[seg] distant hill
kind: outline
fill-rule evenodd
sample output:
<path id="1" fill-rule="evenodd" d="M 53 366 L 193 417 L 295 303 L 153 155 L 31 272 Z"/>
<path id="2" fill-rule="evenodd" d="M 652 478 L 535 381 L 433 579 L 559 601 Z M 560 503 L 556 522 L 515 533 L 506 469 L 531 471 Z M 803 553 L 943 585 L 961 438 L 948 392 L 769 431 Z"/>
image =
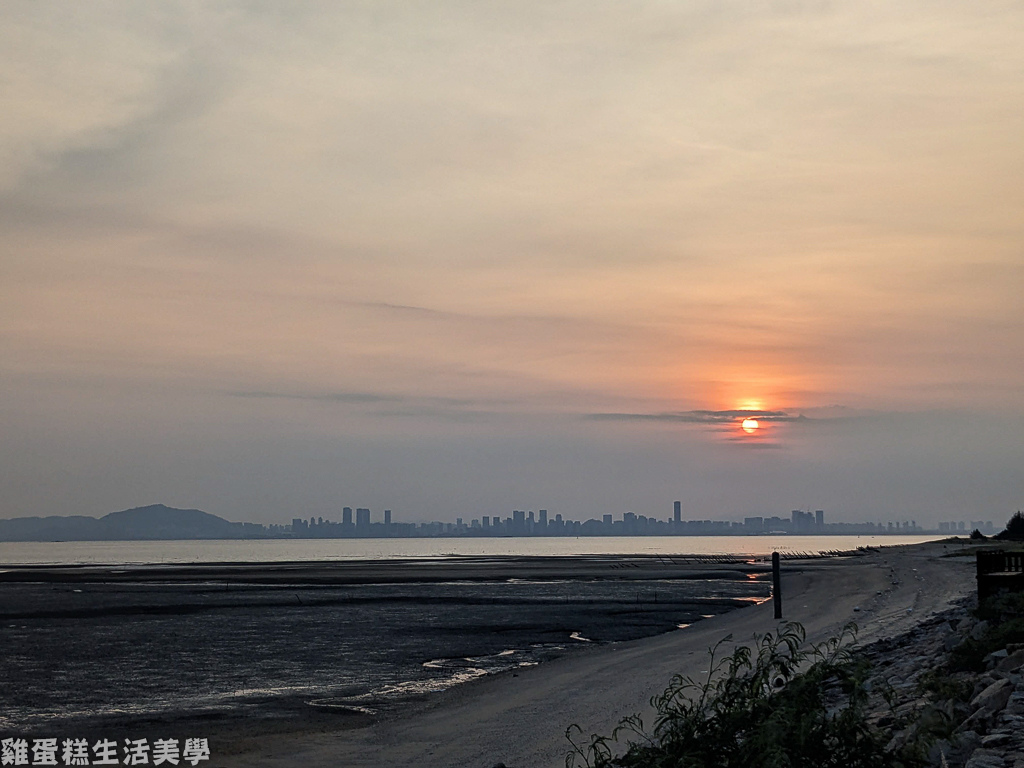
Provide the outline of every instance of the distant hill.
<path id="1" fill-rule="evenodd" d="M 71 516 L 29 517 L 0 520 L 0 541 L 59 541 L 211 539 L 251 538 L 264 535 L 265 529 L 259 525 L 235 523 L 197 509 L 178 509 L 159 504 L 110 513 L 98 519 L 86 516 Z"/>

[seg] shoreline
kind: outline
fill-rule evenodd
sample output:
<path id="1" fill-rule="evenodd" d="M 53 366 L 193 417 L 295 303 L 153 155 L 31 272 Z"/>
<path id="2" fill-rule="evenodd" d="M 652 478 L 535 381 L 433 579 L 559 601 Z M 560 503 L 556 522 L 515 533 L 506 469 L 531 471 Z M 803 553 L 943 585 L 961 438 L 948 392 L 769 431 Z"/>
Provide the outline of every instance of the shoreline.
<path id="1" fill-rule="evenodd" d="M 320 563 L 365 560 L 479 557 L 612 556 L 653 555 L 677 556 L 683 550 L 694 556 L 741 554 L 745 556 L 768 556 L 773 552 L 811 552 L 867 546 L 896 546 L 937 540 L 939 534 L 919 535 L 871 535 L 857 534 L 817 535 L 789 534 L 785 535 L 659 536 L 509 537 L 505 538 L 347 539 L 159 540 L 52 542 L 0 542 L 0 568 L 4 563 L 46 566 L 65 564 L 124 566 L 167 565 L 194 565 L 204 563 L 285 563 L 289 562 Z"/>
<path id="2" fill-rule="evenodd" d="M 494 672 L 446 688 L 386 703 L 371 714 L 348 708 L 343 696 L 330 696 L 328 706 L 311 706 L 312 695 L 276 696 L 275 706 L 286 715 L 273 720 L 183 715 L 150 718 L 111 718 L 93 730 L 112 733 L 130 728 L 183 736 L 209 735 L 214 766 L 293 766 L 461 765 L 562 766 L 567 746 L 564 729 L 575 722 L 587 732 L 609 733 L 621 717 L 644 710 L 650 696 L 665 687 L 673 673 L 699 674 L 706 648 L 729 633 L 741 641 L 775 626 L 770 605 L 750 605 L 698 621 L 683 629 L 617 642 L 583 644 L 536 665 Z M 561 577 L 568 583 L 587 580 L 643 583 L 747 574 L 763 579 L 771 569 L 747 562 L 698 564 L 683 556 L 626 556 L 617 558 L 601 555 L 554 558 L 477 558 L 436 561 L 403 561 L 402 574 L 376 581 L 384 561 L 133 567 L 22 568 L 18 572 L 73 586 L 112 578 L 115 584 L 205 579 L 220 587 L 241 588 L 253 578 L 273 588 L 303 584 L 316 590 L 339 584 L 397 584 L 420 580 L 441 585 L 452 579 L 498 583 L 515 580 Z M 973 548 L 949 541 L 859 551 L 857 557 L 788 560 L 783 567 L 784 618 L 804 622 L 810 640 L 821 641 L 851 619 L 862 625 L 858 646 L 892 635 L 973 589 Z"/>
<path id="3" fill-rule="evenodd" d="M 231 741 L 245 737 L 347 728 L 387 716 L 470 679 L 585 652 L 605 641 L 655 635 L 706 616 L 740 608 L 754 595 L 767 595 L 766 566 L 680 557 L 469 558 L 422 561 L 119 567 L 13 567 L 0 572 L 0 631 L 8 651 L 0 678 L 0 725 L 28 736 L 51 737 L 53 727 L 102 736 L 104 731 L 161 737 L 158 732 L 201 724 L 211 737 Z M 409 633 L 413 636 L 380 643 L 374 633 Z"/>
<path id="4" fill-rule="evenodd" d="M 381 766 L 485 766 L 503 763 L 514 768 L 562 766 L 569 746 L 563 735 L 568 725 L 579 724 L 585 733 L 610 733 L 622 717 L 638 712 L 650 714 L 649 698 L 667 685 L 673 673 L 699 675 L 706 670 L 706 649 L 731 633 L 734 640 L 723 645 L 723 653 L 776 626 L 770 603 L 744 608 L 699 622 L 689 628 L 642 639 L 599 646 L 522 671 L 480 678 L 429 697 L 403 711 L 363 726 L 321 734 L 281 735 L 254 739 L 240 738 L 222 745 L 220 764 L 228 768 L 247 766 Z M 783 573 L 784 620 L 803 623 L 810 641 L 818 643 L 836 634 L 850 620 L 859 624 L 858 647 L 905 632 L 974 591 L 973 548 L 936 542 L 874 551 L 860 558 L 791 564 Z"/>

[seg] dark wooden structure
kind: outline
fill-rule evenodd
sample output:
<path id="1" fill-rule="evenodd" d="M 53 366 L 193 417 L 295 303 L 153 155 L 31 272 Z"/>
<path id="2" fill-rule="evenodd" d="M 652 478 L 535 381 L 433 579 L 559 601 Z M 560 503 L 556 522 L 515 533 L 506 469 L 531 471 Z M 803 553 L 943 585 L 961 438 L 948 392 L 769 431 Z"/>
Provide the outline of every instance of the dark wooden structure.
<path id="1" fill-rule="evenodd" d="M 978 593 L 979 603 L 990 597 L 1003 592 L 1024 592 L 1024 551 L 979 550 L 976 554 Z"/>

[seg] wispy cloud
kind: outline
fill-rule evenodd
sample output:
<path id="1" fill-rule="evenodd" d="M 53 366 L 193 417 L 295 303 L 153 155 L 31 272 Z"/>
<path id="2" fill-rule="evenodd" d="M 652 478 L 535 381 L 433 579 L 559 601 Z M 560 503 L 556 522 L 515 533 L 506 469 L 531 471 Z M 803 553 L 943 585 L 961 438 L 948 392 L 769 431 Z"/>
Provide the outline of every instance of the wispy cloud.
<path id="1" fill-rule="evenodd" d="M 398 394 L 352 391 L 311 392 L 256 390 L 254 391 L 228 391 L 223 394 L 233 397 L 252 399 L 273 399 L 358 405 L 369 404 L 413 404 L 455 408 L 476 407 L 483 405 L 500 405 L 509 401 L 429 396 L 411 396 Z"/>
<path id="2" fill-rule="evenodd" d="M 716 425 L 733 423 L 745 419 L 755 419 L 759 421 L 779 423 L 784 422 L 800 422 L 810 420 L 802 414 L 794 415 L 782 411 L 762 410 L 689 410 L 691 411 L 646 413 L 591 413 L 585 417 L 592 420 L 615 421 L 653 421 Z"/>

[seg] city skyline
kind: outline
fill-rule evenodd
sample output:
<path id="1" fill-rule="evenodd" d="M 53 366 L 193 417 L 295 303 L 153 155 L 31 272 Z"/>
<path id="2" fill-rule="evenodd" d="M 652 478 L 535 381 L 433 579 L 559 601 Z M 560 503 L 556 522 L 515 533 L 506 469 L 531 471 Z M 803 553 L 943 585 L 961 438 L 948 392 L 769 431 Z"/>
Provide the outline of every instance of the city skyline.
<path id="1" fill-rule="evenodd" d="M 681 501 L 675 501 L 671 515 L 664 519 L 624 510 L 618 520 L 610 513 L 581 520 L 564 519 L 561 513 L 549 514 L 548 509 L 530 510 L 513 509 L 510 515 L 487 515 L 466 519 L 458 516 L 454 522 L 440 520 L 405 522 L 393 517 L 392 509 L 383 509 L 382 520 L 375 521 L 370 508 L 356 508 L 356 518 L 351 507 L 342 507 L 334 519 L 319 517 L 309 519 L 293 518 L 289 525 L 271 525 L 268 530 L 312 537 L 382 537 L 457 535 L 485 536 L 640 535 L 762 535 L 785 534 L 797 535 L 892 534 L 900 535 L 926 533 L 969 534 L 975 530 L 987 535 L 994 534 L 1003 528 L 990 520 L 969 520 L 942 521 L 931 525 L 913 520 L 890 520 L 855 523 L 825 520 L 825 510 L 792 510 L 786 518 L 775 515 L 750 516 L 742 519 L 683 519 L 681 512 Z"/>
<path id="2" fill-rule="evenodd" d="M 343 506 L 327 517 L 293 517 L 290 523 L 255 523 L 251 521 L 231 521 L 198 509 L 178 509 L 159 504 L 113 512 L 98 518 L 87 516 L 59 516 L 0 519 L 0 541 L 54 541 L 243 539 L 260 538 L 349 539 L 468 537 L 622 537 L 645 536 L 694 537 L 777 535 L 843 536 L 850 535 L 994 535 L 1002 529 L 989 520 L 945 521 L 930 525 L 913 520 L 893 520 L 861 523 L 827 519 L 825 510 L 792 510 L 788 516 L 760 515 L 738 519 L 682 518 L 680 501 L 675 501 L 672 514 L 665 518 L 625 511 L 617 517 L 611 513 L 575 520 L 556 512 L 512 509 L 509 514 L 425 521 L 405 521 L 386 508 L 376 517 L 370 508 Z"/>
<path id="3" fill-rule="evenodd" d="M 324 517 L 340 497 L 429 518 L 516 506 L 557 509 L 568 519 L 653 508 L 681 495 L 693 510 L 731 510 L 741 517 L 797 507 L 832 510 L 842 519 L 999 520 L 1024 506 L 1024 216 L 1024 7 L 1005 3 L 751 4 L 737 0 L 661 2 L 369 3 L 53 3 L 14 1 L 0 7 L 0 67 L 6 82 L 0 141 L 0 517 L 106 512 L 162 501 L 267 524 L 284 508 Z"/>

